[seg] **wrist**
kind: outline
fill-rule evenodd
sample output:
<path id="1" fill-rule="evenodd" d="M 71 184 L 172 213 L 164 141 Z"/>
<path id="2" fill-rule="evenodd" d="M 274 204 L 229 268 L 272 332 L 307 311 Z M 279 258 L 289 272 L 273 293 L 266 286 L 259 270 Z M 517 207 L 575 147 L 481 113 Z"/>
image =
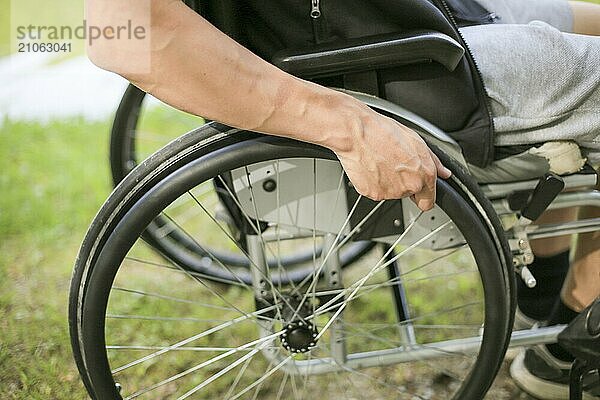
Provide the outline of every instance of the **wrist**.
<path id="1" fill-rule="evenodd" d="M 279 83 L 277 93 L 274 97 L 270 115 L 255 129 L 262 132 L 291 138 L 319 145 L 327 148 L 338 154 L 350 152 L 356 147 L 357 139 L 363 137 L 365 123 L 372 119 L 373 111 L 366 105 L 347 94 L 306 81 L 291 77 L 286 75 Z"/>
<path id="2" fill-rule="evenodd" d="M 336 91 L 336 98 L 331 104 L 332 109 L 330 113 L 331 123 L 329 128 L 323 136 L 323 146 L 328 148 L 338 155 L 353 151 L 364 136 L 365 130 L 365 126 L 372 117 L 373 111 L 367 106 L 349 95 Z"/>

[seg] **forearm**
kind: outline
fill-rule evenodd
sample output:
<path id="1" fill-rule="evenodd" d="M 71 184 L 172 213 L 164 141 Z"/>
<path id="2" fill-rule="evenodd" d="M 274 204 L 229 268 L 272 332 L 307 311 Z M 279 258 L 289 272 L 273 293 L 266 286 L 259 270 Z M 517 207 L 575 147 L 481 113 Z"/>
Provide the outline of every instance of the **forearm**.
<path id="1" fill-rule="evenodd" d="M 256 56 L 219 31 L 179 1 L 165 0 L 152 0 L 152 22 L 150 26 L 151 47 L 149 57 L 149 69 L 142 65 L 136 66 L 131 64 L 144 59 L 134 41 L 120 43 L 116 41 L 96 44 L 97 48 L 90 48 L 93 60 L 102 67 L 119 73 L 142 89 L 176 108 L 237 127 L 288 137 L 341 149 L 348 144 L 348 137 L 360 122 L 360 114 L 369 114 L 370 110 L 358 102 L 343 94 L 294 77 L 280 70 Z M 134 0 L 127 10 L 122 9 L 131 1 L 117 0 L 88 0 L 88 18 L 101 24 L 114 19 L 113 10 L 118 10 L 121 19 L 124 13 L 130 13 L 134 19 L 136 11 Z M 110 2 L 119 1 L 119 7 L 110 8 Z"/>

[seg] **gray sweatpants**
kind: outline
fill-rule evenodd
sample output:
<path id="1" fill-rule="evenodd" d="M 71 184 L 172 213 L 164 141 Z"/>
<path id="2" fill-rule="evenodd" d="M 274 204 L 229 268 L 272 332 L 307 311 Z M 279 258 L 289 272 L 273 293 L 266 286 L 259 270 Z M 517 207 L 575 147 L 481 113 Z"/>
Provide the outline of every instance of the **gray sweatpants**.
<path id="1" fill-rule="evenodd" d="M 584 153 L 593 164 L 600 164 L 600 37 L 595 37 L 564 33 L 572 30 L 573 22 L 571 9 L 565 0 L 477 0 L 487 9 L 495 12 L 501 17 L 500 24 L 469 27 L 462 30 L 480 68 L 491 103 L 496 129 L 496 145 L 503 146 L 518 145 L 560 140 L 571 140 L 577 142 Z"/>

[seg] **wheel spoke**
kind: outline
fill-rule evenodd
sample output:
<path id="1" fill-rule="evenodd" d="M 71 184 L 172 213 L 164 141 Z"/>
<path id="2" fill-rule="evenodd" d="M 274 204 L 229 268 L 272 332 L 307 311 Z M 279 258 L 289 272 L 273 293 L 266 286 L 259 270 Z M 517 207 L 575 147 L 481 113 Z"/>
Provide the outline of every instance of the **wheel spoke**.
<path id="1" fill-rule="evenodd" d="M 221 354 L 171 377 L 166 379 L 147 388 L 140 390 L 127 398 L 134 398 L 149 392 L 174 381 L 213 364 L 218 361 L 249 348 L 253 348 L 250 352 L 237 360 L 228 367 L 227 371 L 224 370 L 203 382 L 202 386 L 198 390 L 207 385 L 246 360 L 251 358 L 263 349 L 267 347 L 268 342 L 281 335 L 281 332 L 262 338 L 256 340 Z"/>
<path id="2" fill-rule="evenodd" d="M 226 228 L 221 225 L 206 209 L 198 199 L 190 192 L 188 192 L 195 202 L 204 212 L 227 237 L 236 247 L 247 259 L 252 267 L 257 268 L 259 267 L 256 264 L 252 259 L 246 250 L 240 245 L 238 241 L 233 238 Z M 218 259 L 219 264 L 230 273 L 235 276 L 239 283 L 247 287 L 252 290 L 248 285 L 241 281 L 239 277 L 231 271 L 231 269 Z M 287 278 L 290 279 L 287 271 L 283 270 Z"/>
<path id="3" fill-rule="evenodd" d="M 357 294 L 361 286 L 376 273 L 401 257 L 408 251 L 426 240 L 431 236 L 439 231 L 446 225 L 450 223 L 450 221 L 441 226 L 424 237 L 383 264 L 380 262 L 385 259 L 393 249 L 402 239 L 405 234 L 408 230 L 403 233 L 399 239 L 390 248 L 378 263 L 366 276 L 359 280 L 353 289 L 352 293 L 348 297 L 334 313 L 333 315 L 318 335 L 317 340 L 323 334 L 341 313 L 347 305 Z M 415 220 L 416 221 L 422 214 L 421 212 Z"/>
<path id="4" fill-rule="evenodd" d="M 308 289 L 294 312 L 294 319 L 298 316 L 300 310 L 304 304 L 308 299 L 308 295 L 318 283 L 317 279 L 310 279 L 314 276 L 320 276 L 321 273 L 327 261 L 334 251 L 337 251 L 341 245 L 335 245 L 340 238 L 344 230 L 349 223 L 353 215 L 357 208 L 362 196 L 359 196 L 355 202 L 352 208 L 333 242 L 334 244 L 328 251 L 316 271 L 312 276 L 308 276 L 296 287 L 299 291 L 304 285 L 310 281 Z M 348 236 L 349 238 L 360 229 L 360 227 L 367 219 L 379 206 L 383 204 L 383 201 L 376 206 L 372 212 L 368 215 L 352 230 Z"/>
<path id="5" fill-rule="evenodd" d="M 247 288 L 247 284 L 220 278 L 213 276 L 205 274 L 200 273 L 195 271 L 183 270 L 174 266 L 140 259 L 134 257 L 128 256 L 124 259 L 126 260 L 145 265 L 155 267 L 168 269 L 174 272 L 181 274 L 189 274 L 196 278 L 207 279 L 207 280 L 226 284 L 231 285 L 235 285 Z"/>
<path id="6" fill-rule="evenodd" d="M 262 383 L 289 361 L 291 360 L 292 356 L 289 356 L 283 360 L 276 366 L 272 368 L 260 378 L 252 384 L 240 392 L 235 396 L 231 398 L 231 400 L 235 400 L 237 399 L 256 386 Z"/>
<path id="7" fill-rule="evenodd" d="M 154 316 L 136 315 L 114 314 L 107 314 L 106 317 L 108 319 L 118 319 L 141 320 L 159 321 L 172 322 L 194 322 L 199 323 L 214 322 L 219 323 L 228 322 L 228 320 L 210 319 L 203 319 L 187 317 L 168 317 Z"/>
<path id="8" fill-rule="evenodd" d="M 362 278 L 357 281 L 330 300 L 325 304 L 319 307 L 316 312 L 318 313 L 322 312 L 322 309 L 329 306 L 336 301 L 352 291 L 336 312 L 339 315 L 348 302 L 352 300 L 357 294 L 363 285 L 373 276 L 378 272 L 399 259 L 422 243 L 426 241 L 446 226 L 449 222 L 437 228 L 407 248 L 398 253 L 398 254 L 385 262 L 386 258 L 393 249 L 395 247 L 401 242 L 418 220 L 423 213 L 420 213 L 394 243 L 386 253 L 380 259 L 374 267 Z M 332 323 L 334 318 L 329 320 L 329 324 Z"/>
<path id="9" fill-rule="evenodd" d="M 281 400 L 285 387 L 289 378 L 289 374 L 290 373 L 286 372 L 282 380 L 278 390 L 277 392 L 277 396 L 275 400 Z"/>
<path id="10" fill-rule="evenodd" d="M 169 351 L 181 351 L 204 352 L 224 352 L 228 351 L 235 350 L 239 352 L 246 351 L 251 351 L 251 349 L 240 349 L 224 347 L 200 347 L 182 346 L 184 347 L 173 348 Z M 164 346 L 152 346 L 130 345 L 107 345 L 105 349 L 117 351 L 124 350 L 140 350 L 163 350 L 169 348 Z M 279 347 L 267 347 L 264 349 L 279 349 Z"/>
<path id="11" fill-rule="evenodd" d="M 113 370 L 112 373 L 116 374 L 141 363 L 162 355 L 172 350 L 179 348 L 209 335 L 220 331 L 229 327 L 240 323 L 260 314 L 269 312 L 274 307 L 269 307 L 253 313 L 252 314 L 244 315 L 222 324 L 185 339 L 163 349 L 141 358 L 135 360 Z"/>
<path id="12" fill-rule="evenodd" d="M 243 215 L 254 231 L 259 237 L 264 249 L 269 251 L 273 256 L 273 252 L 269 245 L 265 241 L 259 226 L 259 224 L 255 225 L 251 218 L 244 210 L 237 197 L 233 194 L 223 178 L 219 174 L 219 178 L 229 194 Z M 293 308 L 286 299 L 286 298 L 280 294 L 273 284 L 271 279 L 263 274 L 260 268 L 254 264 L 254 266 L 262 277 L 268 284 L 269 288 L 272 292 L 274 299 L 278 298 L 274 294 L 278 294 L 280 299 L 291 309 Z M 249 173 L 246 166 L 245 168 L 252 199 L 255 199 L 250 182 Z M 254 205 L 257 218 L 258 218 L 258 213 L 256 209 L 255 201 L 253 200 Z M 277 311 L 279 314 L 279 309 Z"/>
<path id="13" fill-rule="evenodd" d="M 313 166 L 313 232 L 313 266 L 317 266 L 316 253 L 316 232 L 317 200 L 316 198 L 317 194 L 317 180 L 316 159 L 313 159 L 312 168 Z M 320 272 L 318 272 L 316 268 L 313 268 L 313 272 L 312 276 L 313 282 L 317 282 Z M 312 286 L 312 299 L 315 300 L 316 284 Z M 312 309 L 312 313 L 314 316 L 316 307 L 315 301 L 311 302 Z M 296 309 L 296 313 L 300 311 L 300 307 Z M 304 382 L 304 388 L 306 385 L 306 376 Z"/>
<path id="14" fill-rule="evenodd" d="M 390 246 L 390 250 L 384 254 L 376 264 L 369 272 L 366 276 L 357 281 L 349 287 L 345 288 L 339 293 L 316 310 L 316 313 L 322 313 L 322 310 L 332 305 L 338 300 L 343 297 L 352 290 L 357 292 L 364 284 L 364 283 L 380 269 L 383 269 L 386 265 L 384 267 L 380 268 L 381 262 L 386 259 L 386 258 L 395 246 L 397 246 L 410 231 L 419 219 L 423 213 L 420 213 L 411 223 L 408 227 L 400 236 L 396 241 L 393 246 Z M 343 305 L 348 303 L 344 302 L 340 308 L 345 306 Z M 332 321 L 331 319 L 326 326 L 327 327 Z M 341 309 L 339 312 L 341 313 Z"/>
<path id="15" fill-rule="evenodd" d="M 277 270 L 280 276 L 285 275 L 288 279 L 293 291 L 295 291 L 296 287 L 293 279 L 289 279 L 289 275 L 287 271 L 283 266 L 281 260 L 281 202 L 280 193 L 281 189 L 280 180 L 280 160 L 277 160 L 275 169 L 276 173 L 276 180 L 277 184 L 276 193 L 276 208 L 277 212 L 276 223 L 276 252 Z M 282 285 L 282 281 L 280 278 L 278 281 L 278 288 L 280 292 L 283 291 Z"/>
<path id="16" fill-rule="evenodd" d="M 192 280 L 198 283 L 214 295 L 223 301 L 241 314 L 246 315 L 250 315 L 240 309 L 228 300 L 222 295 L 218 293 L 209 285 L 203 280 L 193 276 L 185 269 L 181 268 Z M 238 276 L 228 267 L 210 253 L 209 254 L 211 257 L 226 269 L 234 276 L 238 279 L 240 283 L 244 284 Z M 276 312 L 279 313 L 279 307 L 275 307 Z M 275 302 L 277 302 L 277 298 L 274 296 Z M 248 289 L 252 289 L 250 287 L 246 285 Z M 285 298 L 281 297 L 281 299 L 285 301 Z M 172 220 L 174 223 L 176 222 Z"/>
<path id="17" fill-rule="evenodd" d="M 124 288 L 122 287 L 114 286 L 111 290 L 143 296 L 158 298 L 159 299 L 182 303 L 186 303 L 200 306 L 208 308 L 213 309 L 228 311 L 238 311 L 233 308 L 209 304 L 197 301 L 179 298 L 173 296 L 169 296 L 157 293 L 144 291 L 135 289 Z"/>
<path id="18" fill-rule="evenodd" d="M 252 360 L 252 358 L 248 358 L 244 363 L 241 368 L 233 382 L 228 391 L 224 396 L 224 400 L 231 400 L 230 398 L 231 396 L 234 392 Z"/>

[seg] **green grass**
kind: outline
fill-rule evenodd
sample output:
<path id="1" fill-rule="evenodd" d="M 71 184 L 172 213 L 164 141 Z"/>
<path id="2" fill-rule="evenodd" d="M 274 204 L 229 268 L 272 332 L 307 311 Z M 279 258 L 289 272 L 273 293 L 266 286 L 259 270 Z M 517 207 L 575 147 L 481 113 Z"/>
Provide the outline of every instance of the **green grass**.
<path id="1" fill-rule="evenodd" d="M 111 190 L 108 156 L 109 122 L 88 122 L 82 119 L 75 118 L 44 124 L 4 120 L 0 128 L 0 255 L 0 369 L 0 399 L 65 399 L 84 398 L 85 394 L 70 353 L 66 314 L 69 281 L 77 251 L 89 224 Z M 158 108 L 147 113 L 142 127 L 154 140 L 151 144 L 155 150 L 174 136 L 160 137 L 166 132 L 183 133 L 200 123 L 198 119 L 170 109 Z"/>
<path id="2" fill-rule="evenodd" d="M 70 355 L 66 318 L 66 309 L 69 280 L 76 251 L 88 224 L 110 190 L 106 152 L 107 123 L 90 123 L 77 119 L 73 120 L 43 124 L 5 121 L 0 129 L 0 169 L 2 173 L 0 183 L 0 288 L 0 327 L 2 339 L 0 346 L 0 399 L 17 399 L 84 398 L 85 394 Z"/>
<path id="3" fill-rule="evenodd" d="M 10 21 L 11 17 L 10 8 L 11 0 L 0 0 L 0 9 L 4 10 L 0 15 L 0 57 L 8 55 L 11 53 L 10 48 L 10 40 L 11 36 Z"/>

